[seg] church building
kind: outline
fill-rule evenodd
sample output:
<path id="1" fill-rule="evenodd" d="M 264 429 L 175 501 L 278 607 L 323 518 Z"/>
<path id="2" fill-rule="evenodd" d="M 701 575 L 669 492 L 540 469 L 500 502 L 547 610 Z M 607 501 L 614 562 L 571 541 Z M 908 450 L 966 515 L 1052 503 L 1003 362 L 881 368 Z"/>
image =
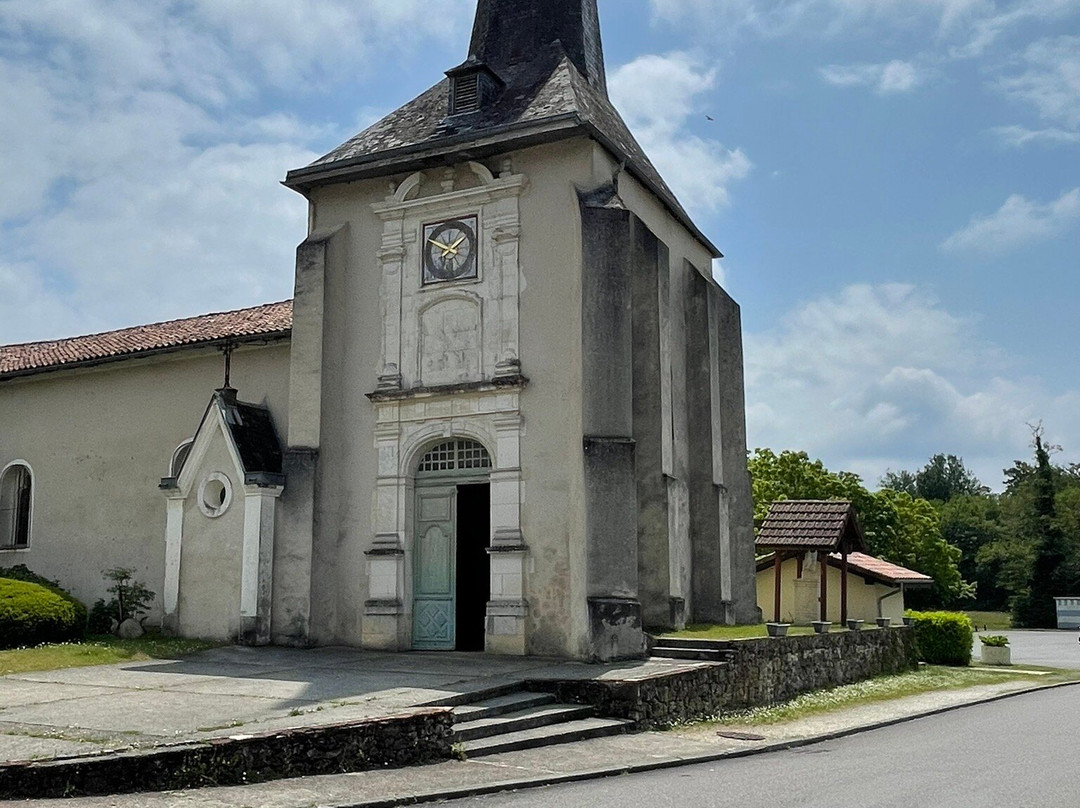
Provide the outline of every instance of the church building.
<path id="1" fill-rule="evenodd" d="M 91 602 L 104 595 L 103 569 L 125 566 L 159 595 L 152 621 L 184 635 L 260 644 L 345 644 L 375 649 L 480 651 L 604 660 L 644 656 L 646 630 L 680 628 L 688 622 L 757 623 L 752 506 L 746 456 L 740 309 L 711 276 L 718 249 L 695 226 L 609 101 L 596 0 L 479 0 L 468 56 L 432 88 L 306 168 L 289 171 L 284 185 L 309 200 L 308 236 L 298 248 L 293 301 L 58 341 L 0 347 L 0 567 L 23 563 Z"/>

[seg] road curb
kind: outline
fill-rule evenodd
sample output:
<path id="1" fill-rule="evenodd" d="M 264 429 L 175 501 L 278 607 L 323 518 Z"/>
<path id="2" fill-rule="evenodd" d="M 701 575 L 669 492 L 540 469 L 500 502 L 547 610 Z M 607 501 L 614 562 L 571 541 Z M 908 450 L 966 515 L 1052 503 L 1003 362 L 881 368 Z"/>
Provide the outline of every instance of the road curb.
<path id="1" fill-rule="evenodd" d="M 488 795 L 505 792 L 525 790 L 639 773 L 664 770 L 690 765 L 742 758 L 800 748 L 959 710 L 1041 692 L 1080 685 L 1080 681 L 1071 681 L 1030 687 L 899 717 L 851 727 L 810 737 L 779 742 L 750 748 L 711 753 L 577 772 L 546 775 L 421 793 L 406 797 L 384 798 L 364 801 L 320 804 L 319 808 L 391 808 Z"/>

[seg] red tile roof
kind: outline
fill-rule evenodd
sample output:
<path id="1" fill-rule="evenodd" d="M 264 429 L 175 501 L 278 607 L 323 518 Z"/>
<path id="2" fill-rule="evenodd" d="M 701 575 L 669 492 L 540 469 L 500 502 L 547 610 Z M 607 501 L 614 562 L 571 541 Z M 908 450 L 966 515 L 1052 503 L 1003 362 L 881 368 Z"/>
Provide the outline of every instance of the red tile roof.
<path id="1" fill-rule="evenodd" d="M 792 500 L 773 502 L 757 537 L 756 546 L 764 548 L 800 548 L 836 550 L 843 544 L 853 549 L 865 549 L 865 541 L 851 502 L 847 501 Z"/>
<path id="2" fill-rule="evenodd" d="M 929 585 L 934 582 L 931 577 L 873 556 L 858 552 L 849 553 L 848 560 L 849 570 L 866 577 L 877 579 L 890 584 L 922 584 Z M 834 567 L 841 563 L 841 554 L 830 554 L 830 561 Z"/>
<path id="3" fill-rule="evenodd" d="M 242 340 L 264 336 L 281 336 L 290 332 L 292 325 L 292 300 L 233 311 L 218 313 L 60 340 L 0 346 L 0 378 L 16 376 L 179 349 L 235 338 Z"/>

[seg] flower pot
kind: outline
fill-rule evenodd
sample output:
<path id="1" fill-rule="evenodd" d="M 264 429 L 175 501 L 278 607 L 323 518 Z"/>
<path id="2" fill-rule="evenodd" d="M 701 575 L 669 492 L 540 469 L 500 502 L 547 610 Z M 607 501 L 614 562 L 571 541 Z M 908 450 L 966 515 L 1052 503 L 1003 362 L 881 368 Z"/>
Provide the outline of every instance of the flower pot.
<path id="1" fill-rule="evenodd" d="M 815 633 L 820 634 L 825 634 L 829 633 L 832 624 L 831 621 L 814 621 L 812 623 Z"/>
<path id="2" fill-rule="evenodd" d="M 891 618 L 885 617 L 880 617 L 876 619 L 877 626 L 880 628 L 889 628 L 891 625 Z"/>
<path id="3" fill-rule="evenodd" d="M 782 637 L 786 636 L 790 624 L 784 623 L 767 623 L 766 626 L 769 637 Z"/>
<path id="4" fill-rule="evenodd" d="M 981 660 L 983 664 L 997 666 L 1007 666 L 1011 665 L 1011 648 L 1008 646 L 991 646 L 983 644 L 981 650 Z"/>
<path id="5" fill-rule="evenodd" d="M 902 618 L 903 620 L 903 624 L 909 627 L 913 626 L 915 622 L 915 618 L 906 616 Z"/>
<path id="6" fill-rule="evenodd" d="M 864 620 L 858 619 L 847 619 L 847 628 L 851 631 L 860 631 L 863 625 Z"/>

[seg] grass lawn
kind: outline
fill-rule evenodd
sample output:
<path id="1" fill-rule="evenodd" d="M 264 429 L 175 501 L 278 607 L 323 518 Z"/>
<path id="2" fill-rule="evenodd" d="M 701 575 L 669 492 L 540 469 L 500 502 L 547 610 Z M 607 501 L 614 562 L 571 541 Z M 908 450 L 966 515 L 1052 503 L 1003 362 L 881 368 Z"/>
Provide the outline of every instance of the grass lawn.
<path id="1" fill-rule="evenodd" d="M 717 640 L 734 640 L 759 638 L 768 636 L 765 624 L 734 626 L 702 624 L 698 625 L 688 625 L 684 631 L 666 633 L 660 636 L 686 639 Z M 788 630 L 788 636 L 807 635 L 815 633 L 812 626 L 797 626 L 791 625 Z M 831 628 L 831 632 L 847 631 L 835 623 Z M 877 625 L 863 625 L 863 631 L 876 630 Z"/>
<path id="2" fill-rule="evenodd" d="M 804 694 L 782 704 L 726 713 L 707 723 L 729 725 L 764 725 L 781 723 L 858 705 L 896 699 L 933 691 L 954 690 L 1033 677 L 1020 672 L 1009 672 L 968 667 L 923 666 L 917 671 L 898 675 L 884 676 L 858 683 Z M 1062 677 L 1075 676 L 1075 672 L 1061 672 Z M 1042 684 L 1051 677 L 1038 677 Z"/>
<path id="3" fill-rule="evenodd" d="M 175 659 L 221 644 L 211 642 L 149 635 L 136 640 L 124 640 L 107 635 L 92 637 L 83 642 L 46 645 L 30 648 L 0 650 L 0 676 L 17 673 L 111 664 L 127 661 L 141 661 L 155 659 Z"/>
<path id="4" fill-rule="evenodd" d="M 979 631 L 997 631 L 1012 629 L 1011 615 L 1007 612 L 967 611 L 966 613 Z"/>

